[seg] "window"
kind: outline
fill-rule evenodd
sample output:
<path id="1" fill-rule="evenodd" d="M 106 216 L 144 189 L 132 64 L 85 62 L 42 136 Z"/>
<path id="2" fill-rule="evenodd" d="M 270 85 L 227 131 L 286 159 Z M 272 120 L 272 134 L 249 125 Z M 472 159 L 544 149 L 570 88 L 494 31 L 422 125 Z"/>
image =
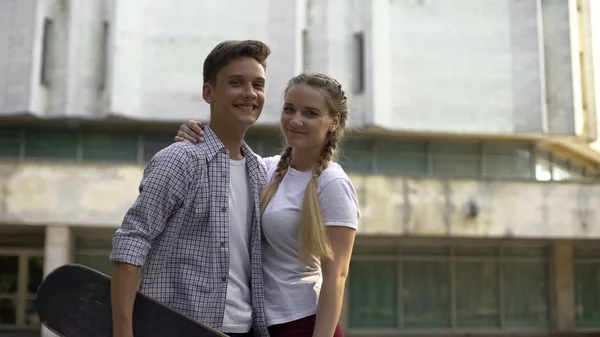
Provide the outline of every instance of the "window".
<path id="1" fill-rule="evenodd" d="M 567 180 L 571 179 L 571 174 L 568 169 L 569 162 L 566 159 L 560 158 L 553 156 L 553 162 L 552 171 L 553 179 L 556 180 Z"/>
<path id="2" fill-rule="evenodd" d="M 2 270 L 0 277 L 0 325 L 17 325 L 17 320 L 16 315 L 18 287 L 19 255 L 9 256 L 0 256 L 0 270 Z"/>
<path id="3" fill-rule="evenodd" d="M 136 162 L 138 153 L 138 137 L 137 133 L 117 133 L 95 132 L 82 132 L 81 137 L 82 159 L 86 161 L 107 161 L 130 162 Z"/>
<path id="4" fill-rule="evenodd" d="M 480 176 L 481 170 L 481 149 L 479 144 L 474 142 L 436 142 L 431 143 L 430 148 L 432 159 L 432 170 L 435 176 L 464 177 L 475 177 Z"/>
<path id="5" fill-rule="evenodd" d="M 33 329 L 39 329 L 40 323 L 35 310 L 34 301 L 37 290 L 43 279 L 43 261 L 42 252 L 36 253 L 29 251 L 16 251 L 0 251 L 0 328 Z"/>
<path id="6" fill-rule="evenodd" d="M 551 154 L 547 151 L 542 150 L 538 148 L 535 168 L 536 174 L 535 179 L 542 181 L 548 181 L 552 180 L 552 169 Z"/>
<path id="7" fill-rule="evenodd" d="M 448 277 L 450 271 L 448 263 L 439 261 L 407 261 L 402 264 L 402 306 L 405 328 L 443 328 L 451 325 L 450 306 L 451 301 L 450 290 L 450 281 Z"/>
<path id="8" fill-rule="evenodd" d="M 54 31 L 53 22 L 50 18 L 45 18 L 43 28 L 42 51 L 40 75 L 40 83 L 45 86 L 49 86 L 51 83 L 51 74 L 52 58 L 53 54 L 52 45 L 54 38 Z"/>
<path id="9" fill-rule="evenodd" d="M 529 144 L 493 143 L 485 143 L 483 147 L 483 170 L 485 176 L 499 178 L 516 178 L 529 179 L 533 178 L 534 171 L 532 168 L 532 155 Z"/>
<path id="10" fill-rule="evenodd" d="M 107 87 L 108 71 L 109 67 L 108 63 L 109 57 L 109 48 L 110 28 L 108 22 L 104 22 L 102 26 L 102 39 L 101 44 L 100 57 L 98 57 L 99 65 L 99 82 L 98 86 L 99 90 L 103 90 Z"/>
<path id="11" fill-rule="evenodd" d="M 367 173 L 373 172 L 373 166 L 374 162 L 373 159 L 373 142 L 367 139 L 352 139 L 344 143 L 342 148 L 339 151 L 339 160 L 345 168 L 354 172 Z"/>
<path id="12" fill-rule="evenodd" d="M 365 251 L 364 247 L 356 247 L 350 269 L 348 295 L 349 305 L 349 328 L 356 331 L 376 329 L 414 331 L 436 330 L 445 331 L 502 330 L 545 330 L 550 328 L 548 257 L 546 247 L 511 245 L 486 244 L 467 246 L 419 246 L 404 244 L 377 251 Z"/>
<path id="13" fill-rule="evenodd" d="M 349 292 L 351 295 L 349 299 L 349 304 L 352 309 L 349 314 L 349 318 L 350 326 L 361 328 L 392 328 L 398 326 L 398 303 L 397 298 L 398 294 L 395 280 L 397 280 L 397 269 L 398 265 L 392 261 L 361 261 L 359 262 L 352 262 L 350 270 L 351 270 L 352 280 L 349 284 Z M 354 277 L 354 275 L 360 275 L 360 277 Z"/>
<path id="14" fill-rule="evenodd" d="M 75 160 L 77 157 L 77 148 L 78 140 L 76 132 L 66 131 L 44 130 L 31 130 L 26 132 L 25 149 L 25 155 L 27 158 L 62 159 L 68 159 Z"/>
<path id="15" fill-rule="evenodd" d="M 576 246 L 574 250 L 574 285 L 575 307 L 576 326 L 583 329 L 596 328 L 600 328 L 600 249 L 597 247 L 582 246 L 578 247 Z"/>
<path id="16" fill-rule="evenodd" d="M 175 134 L 152 134 L 148 133 L 143 135 L 143 161 L 148 162 L 156 153 L 174 143 L 174 138 Z"/>
<path id="17" fill-rule="evenodd" d="M 353 35 L 354 54 L 353 52 L 354 58 L 354 86 L 353 90 L 354 94 L 360 94 L 364 92 L 365 88 L 365 55 L 364 36 L 363 32 L 358 32 Z"/>
<path id="18" fill-rule="evenodd" d="M 21 131 L 17 129 L 9 129 L 1 130 L 0 128 L 0 157 L 11 157 L 15 158 L 20 156 Z"/>
<path id="19" fill-rule="evenodd" d="M 259 136 L 260 147 L 254 149 L 255 152 L 264 157 L 279 155 L 285 147 L 284 142 L 281 136 L 273 134 L 274 135 L 263 135 Z"/>
<path id="20" fill-rule="evenodd" d="M 303 28 L 302 33 L 302 60 L 303 70 L 307 72 L 310 68 L 310 62 L 309 64 L 310 56 L 310 47 L 308 30 Z"/>
<path id="21" fill-rule="evenodd" d="M 377 172 L 387 174 L 400 174 L 404 173 L 413 174 L 427 174 L 429 165 L 428 158 L 428 143 L 424 141 L 408 140 L 398 140 L 393 142 L 381 140 L 377 140 L 375 146 Z"/>
<path id="22" fill-rule="evenodd" d="M 86 266 L 106 275 L 110 275 L 112 266 L 110 259 L 109 261 L 110 249 L 105 251 L 99 251 L 93 252 L 89 251 L 80 253 L 77 254 L 75 260 L 77 264 L 85 265 Z"/>
<path id="23" fill-rule="evenodd" d="M 359 135 L 347 139 L 339 148 L 339 161 L 348 173 L 408 175 L 438 177 L 478 179 L 484 178 L 523 179 L 546 181 L 569 180 L 600 180 L 599 166 L 578 164 L 561 157 L 555 153 L 535 148 L 535 143 L 509 141 L 439 140 Z M 136 130 L 110 131 L 89 131 L 48 128 L 27 129 L 12 127 L 0 128 L 0 157 L 59 159 L 78 161 L 95 161 L 124 162 L 140 164 L 147 163 L 157 152 L 173 143 L 176 129 L 175 125 L 172 132 L 145 132 L 141 135 Z M 246 140 L 255 152 L 262 156 L 279 155 L 284 148 L 283 137 L 275 130 L 254 129 L 247 133 Z"/>
<path id="24" fill-rule="evenodd" d="M 107 237 L 113 232 L 111 231 L 103 231 L 103 233 L 94 235 L 94 238 L 87 238 L 93 236 L 84 234 L 76 240 L 75 247 L 76 245 L 75 263 L 81 264 L 96 270 L 107 275 L 110 275 L 112 263 L 109 259 L 110 252 L 112 247 L 112 239 Z"/>

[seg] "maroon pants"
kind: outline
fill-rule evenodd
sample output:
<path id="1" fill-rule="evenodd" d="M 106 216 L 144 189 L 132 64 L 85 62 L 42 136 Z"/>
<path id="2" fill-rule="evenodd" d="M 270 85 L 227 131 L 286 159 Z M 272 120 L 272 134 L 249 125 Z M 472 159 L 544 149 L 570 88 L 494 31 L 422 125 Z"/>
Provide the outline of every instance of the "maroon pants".
<path id="1" fill-rule="evenodd" d="M 268 326 L 270 337 L 312 337 L 315 325 L 316 319 L 316 315 L 310 316 L 293 321 L 276 325 Z M 332 337 L 344 337 L 344 335 L 339 324 L 337 324 L 335 332 Z"/>

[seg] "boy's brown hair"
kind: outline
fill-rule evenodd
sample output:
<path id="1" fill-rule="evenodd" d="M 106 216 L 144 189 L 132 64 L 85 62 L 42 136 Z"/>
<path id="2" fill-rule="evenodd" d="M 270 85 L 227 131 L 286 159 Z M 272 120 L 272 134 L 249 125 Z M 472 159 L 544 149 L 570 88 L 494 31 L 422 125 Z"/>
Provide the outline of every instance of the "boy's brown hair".
<path id="1" fill-rule="evenodd" d="M 241 57 L 246 57 L 253 58 L 263 66 L 266 72 L 267 64 L 267 59 L 270 54 L 270 48 L 263 42 L 255 40 L 245 40 L 241 41 L 229 40 L 220 43 L 211 51 L 204 61 L 203 70 L 203 79 L 205 83 L 215 84 L 218 71 L 229 64 L 231 60 Z"/>

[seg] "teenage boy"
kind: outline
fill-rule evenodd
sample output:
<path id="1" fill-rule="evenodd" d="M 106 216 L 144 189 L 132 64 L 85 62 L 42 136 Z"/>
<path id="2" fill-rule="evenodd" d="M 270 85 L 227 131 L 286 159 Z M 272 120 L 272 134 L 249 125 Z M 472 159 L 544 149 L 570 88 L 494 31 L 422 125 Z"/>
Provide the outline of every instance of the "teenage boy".
<path id="1" fill-rule="evenodd" d="M 224 41 L 215 47 L 205 60 L 203 72 L 204 79 L 203 98 L 210 106 L 210 119 L 202 143 L 177 142 L 158 152 L 146 166 L 139 188 L 139 195 L 125 216 L 122 224 L 115 234 L 110 259 L 113 263 L 111 290 L 114 337 L 132 337 L 132 313 L 136 290 L 140 291 L 189 317 L 232 336 L 268 336 L 265 318 L 262 274 L 259 193 L 264 186 L 265 167 L 243 140 L 246 130 L 256 122 L 262 111 L 265 99 L 265 77 L 270 48 L 260 41 Z"/>

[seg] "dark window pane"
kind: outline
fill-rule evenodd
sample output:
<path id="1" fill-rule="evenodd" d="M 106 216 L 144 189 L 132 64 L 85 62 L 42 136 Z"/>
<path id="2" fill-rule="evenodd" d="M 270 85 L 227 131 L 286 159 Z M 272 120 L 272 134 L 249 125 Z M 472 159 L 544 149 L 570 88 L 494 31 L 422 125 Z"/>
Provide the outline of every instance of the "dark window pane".
<path id="1" fill-rule="evenodd" d="M 43 279 L 43 257 L 30 257 L 28 262 L 29 266 L 28 293 L 31 294 L 36 294 L 39 287 Z"/>
<path id="2" fill-rule="evenodd" d="M 353 254 L 360 255 L 392 255 L 396 254 L 397 250 L 397 246 L 384 244 L 378 245 L 374 245 L 358 244 L 353 247 Z"/>
<path id="3" fill-rule="evenodd" d="M 112 238 L 98 238 L 80 237 L 82 238 L 77 238 L 76 242 L 76 246 L 78 250 L 85 249 L 105 249 L 110 250 L 112 247 Z"/>
<path id="4" fill-rule="evenodd" d="M 143 161 L 146 162 L 150 161 L 155 154 L 165 148 L 174 143 L 174 135 L 166 134 L 145 134 L 143 137 Z"/>
<path id="5" fill-rule="evenodd" d="M 498 295 L 498 278 L 497 263 L 493 262 L 459 262 L 455 264 L 456 280 L 456 296 L 457 310 L 456 315 L 458 328 L 474 328 L 478 327 L 493 328 L 498 328 L 500 319 Z"/>
<path id="6" fill-rule="evenodd" d="M 25 156 L 29 158 L 45 158 L 68 159 L 76 159 L 77 149 L 77 133 L 68 131 L 55 131 L 33 130 L 26 131 Z"/>
<path id="7" fill-rule="evenodd" d="M 0 157 L 18 157 L 20 148 L 20 136 L 21 132 L 17 129 L 0 129 Z"/>
<path id="8" fill-rule="evenodd" d="M 101 161 L 137 162 L 138 144 L 138 138 L 137 134 L 104 133 L 84 132 L 82 135 L 82 160 Z"/>
<path id="9" fill-rule="evenodd" d="M 76 263 L 81 264 L 96 270 L 109 276 L 111 271 L 112 263 L 109 259 L 109 252 L 105 255 L 96 255 L 78 254 L 76 257 Z"/>
<path id="10" fill-rule="evenodd" d="M 26 321 L 26 325 L 29 327 L 40 327 L 41 325 L 35 304 L 35 297 L 32 297 L 27 300 L 26 309 L 26 315 L 25 319 Z"/>
<path id="11" fill-rule="evenodd" d="M 281 153 L 285 147 L 285 145 L 280 135 L 261 135 L 260 138 L 260 143 L 261 147 L 260 150 L 254 148 L 254 151 L 263 157 L 267 157 L 281 154 Z"/>
<path id="12" fill-rule="evenodd" d="M 548 247 L 535 247 L 525 246 L 521 247 L 517 246 L 503 246 L 502 249 L 502 255 L 505 257 L 548 257 Z"/>
<path id="13" fill-rule="evenodd" d="M 517 263 L 503 263 L 503 274 L 504 318 L 506 327 L 535 327 L 544 328 L 548 326 L 549 309 L 548 296 L 549 292 L 548 285 L 548 275 L 546 266 L 546 262 L 521 262 Z"/>
<path id="14" fill-rule="evenodd" d="M 397 264 L 394 262 L 366 261 L 355 261 L 351 263 L 349 285 L 349 326 L 352 328 L 398 328 Z"/>
<path id="15" fill-rule="evenodd" d="M 600 246 L 596 245 L 578 245 L 574 247 L 574 254 L 575 258 L 600 258 Z"/>
<path id="16" fill-rule="evenodd" d="M 484 168 L 485 176 L 497 178 L 519 178 L 526 179 L 533 178 L 532 161 L 532 155 L 530 150 L 527 145 L 517 144 L 488 143 L 484 145 Z"/>
<path id="17" fill-rule="evenodd" d="M 597 169 L 598 168 L 593 168 L 587 167 L 585 169 L 585 177 L 589 179 L 597 179 L 599 176 L 600 178 L 600 174 Z"/>
<path id="18" fill-rule="evenodd" d="M 406 173 L 423 174 L 428 173 L 428 165 L 427 144 L 425 141 L 399 140 L 390 140 L 378 139 L 376 142 L 377 173 L 394 174 Z"/>
<path id="19" fill-rule="evenodd" d="M 353 139 L 345 142 L 340 150 L 339 161 L 345 170 L 353 172 L 370 173 L 373 171 L 373 149 L 372 142 L 367 139 Z"/>
<path id="20" fill-rule="evenodd" d="M 576 179 L 581 179 L 586 176 L 586 171 L 585 167 L 576 163 L 571 163 L 571 167 L 570 168 L 572 173 Z"/>
<path id="21" fill-rule="evenodd" d="M 425 245 L 414 245 L 416 246 L 408 245 L 404 245 L 400 247 L 402 256 L 419 256 L 423 257 L 425 256 L 429 257 L 431 256 L 435 256 L 439 258 L 445 258 L 449 257 L 450 253 L 450 247 L 446 245 L 433 245 L 429 246 Z"/>
<path id="22" fill-rule="evenodd" d="M 0 294 L 14 294 L 17 292 L 18 280 L 18 274 L 19 256 L 0 256 Z"/>
<path id="23" fill-rule="evenodd" d="M 478 143 L 446 142 L 435 142 L 431 144 L 430 149 L 433 162 L 433 173 L 437 176 L 460 177 L 480 177 L 481 160 L 480 147 Z"/>
<path id="24" fill-rule="evenodd" d="M 448 328 L 451 326 L 450 303 L 450 279 L 449 266 L 448 262 L 404 262 L 402 266 L 403 292 L 404 327 L 409 328 Z"/>
<path id="25" fill-rule="evenodd" d="M 499 247 L 490 245 L 486 246 L 480 246 L 476 245 L 470 246 L 464 245 L 466 246 L 456 246 L 453 251 L 455 256 L 474 257 L 489 257 L 493 258 L 495 257 L 499 257 L 499 253 L 500 251 Z"/>
<path id="26" fill-rule="evenodd" d="M 0 325 L 9 325 L 16 324 L 16 307 L 15 303 L 17 301 L 13 298 L 0 298 Z"/>
<path id="27" fill-rule="evenodd" d="M 247 134 L 244 140 L 249 147 L 256 153 L 258 153 L 260 146 L 260 139 L 257 135 L 251 134 Z"/>
<path id="28" fill-rule="evenodd" d="M 579 328 L 600 328 L 600 263 L 587 263 L 577 262 L 574 266 L 575 307 L 576 323 Z"/>

